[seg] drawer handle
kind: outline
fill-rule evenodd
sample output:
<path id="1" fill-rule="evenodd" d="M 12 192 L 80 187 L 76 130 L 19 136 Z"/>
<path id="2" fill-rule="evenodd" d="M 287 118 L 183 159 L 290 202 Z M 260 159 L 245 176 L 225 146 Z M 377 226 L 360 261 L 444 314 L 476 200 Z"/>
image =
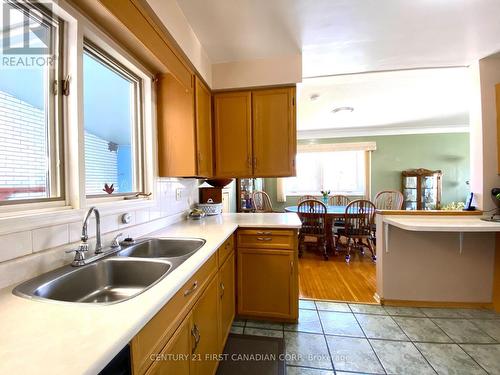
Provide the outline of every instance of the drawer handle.
<path id="1" fill-rule="evenodd" d="M 272 241 L 272 238 L 268 237 L 258 237 L 257 240 L 260 241 Z"/>
<path id="2" fill-rule="evenodd" d="M 272 235 L 272 232 L 264 231 L 265 232 L 261 231 L 259 231 L 258 230 L 257 235 Z"/>
<path id="3" fill-rule="evenodd" d="M 198 281 L 195 281 L 191 287 L 191 288 L 188 289 L 184 291 L 184 296 L 187 296 L 193 293 L 198 287 Z"/>
<path id="4" fill-rule="evenodd" d="M 198 346 L 201 336 L 198 328 L 196 324 L 195 323 L 193 327 L 191 330 L 191 334 L 193 337 L 195 341 L 194 347 L 192 349 L 192 354 L 194 354 Z"/>
<path id="5" fill-rule="evenodd" d="M 220 294 L 221 299 L 222 299 L 225 293 L 225 287 L 223 282 L 220 283 L 221 291 L 221 296 Z"/>

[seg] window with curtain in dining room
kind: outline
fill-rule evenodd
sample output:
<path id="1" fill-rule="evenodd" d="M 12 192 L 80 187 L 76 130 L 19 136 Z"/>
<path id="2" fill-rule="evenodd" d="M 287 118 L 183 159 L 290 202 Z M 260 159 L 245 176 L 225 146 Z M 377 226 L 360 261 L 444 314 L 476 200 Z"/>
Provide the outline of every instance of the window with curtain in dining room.
<path id="1" fill-rule="evenodd" d="M 296 160 L 296 177 L 286 178 L 284 184 L 286 195 L 320 195 L 320 191 L 328 190 L 333 194 L 343 194 L 355 196 L 362 196 L 366 195 L 366 179 L 368 166 L 366 164 L 365 150 L 315 151 L 309 150 L 299 151 Z"/>

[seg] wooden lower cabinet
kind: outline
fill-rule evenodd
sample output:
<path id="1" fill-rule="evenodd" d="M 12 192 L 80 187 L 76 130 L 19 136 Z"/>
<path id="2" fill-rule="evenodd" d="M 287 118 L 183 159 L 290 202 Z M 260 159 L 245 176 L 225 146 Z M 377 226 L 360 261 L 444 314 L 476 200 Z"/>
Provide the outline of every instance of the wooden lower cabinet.
<path id="1" fill-rule="evenodd" d="M 218 332 L 219 323 L 217 318 L 218 314 L 218 297 L 217 276 L 210 283 L 196 304 L 192 311 L 192 326 L 191 331 L 193 343 L 191 366 L 190 371 L 190 375 L 210 375 L 214 374 L 217 368 L 218 361 L 214 359 L 220 353 L 219 349 Z"/>
<path id="2" fill-rule="evenodd" d="M 219 270 L 219 307 L 220 309 L 219 314 L 220 318 L 219 333 L 219 351 L 222 352 L 233 321 L 235 316 L 235 261 L 234 252 L 229 255 L 229 256 Z"/>
<path id="3" fill-rule="evenodd" d="M 157 357 L 146 373 L 146 375 L 190 375 L 190 366 L 192 346 L 191 332 L 192 326 L 192 317 L 190 313 L 184 320 L 162 351 Z"/>
<path id="4" fill-rule="evenodd" d="M 217 253 L 212 255 L 172 298 L 142 329 L 131 341 L 132 375 L 148 374 L 175 375 L 214 375 L 218 364 L 217 355 L 221 353 L 220 329 L 222 318 L 230 327 L 233 317 L 228 323 L 229 315 L 226 308 L 221 308 L 221 303 L 232 300 L 234 317 L 234 288 L 229 281 L 224 281 L 224 285 L 228 286 L 221 301 L 220 280 L 231 280 L 230 274 L 234 275 L 234 254 L 231 250 L 234 244 L 232 236 Z M 220 269 L 219 260 L 225 265 Z M 225 311 L 223 319 L 221 311 Z M 219 271 L 224 274 L 219 277 Z"/>
<path id="5" fill-rule="evenodd" d="M 273 318 L 288 321 L 296 321 L 298 313 L 298 298 L 296 252 L 291 250 L 262 249 L 258 248 L 238 248 L 237 272 L 238 276 L 238 315 L 260 318 Z"/>
<path id="6" fill-rule="evenodd" d="M 229 237 L 216 253 L 212 255 L 169 301 L 142 329 L 131 341 L 132 375 L 214 375 L 217 369 L 219 356 L 222 352 L 233 322 L 236 310 L 239 315 L 246 317 L 267 318 L 290 322 L 295 322 L 298 317 L 297 231 L 281 229 L 266 230 L 262 229 L 242 230 L 238 231 L 237 241 L 233 236 Z M 265 238 L 272 237 L 272 240 L 260 241 L 260 237 Z M 235 241 L 238 245 L 236 253 L 234 249 Z M 243 248 L 240 243 L 247 244 Z"/>
<path id="7" fill-rule="evenodd" d="M 148 375 L 213 375 L 218 367 L 217 355 L 220 354 L 219 337 L 218 300 L 219 296 L 218 289 L 218 278 L 214 277 L 193 308 L 166 345 L 160 354 L 156 356 L 155 360 L 146 373 Z"/>

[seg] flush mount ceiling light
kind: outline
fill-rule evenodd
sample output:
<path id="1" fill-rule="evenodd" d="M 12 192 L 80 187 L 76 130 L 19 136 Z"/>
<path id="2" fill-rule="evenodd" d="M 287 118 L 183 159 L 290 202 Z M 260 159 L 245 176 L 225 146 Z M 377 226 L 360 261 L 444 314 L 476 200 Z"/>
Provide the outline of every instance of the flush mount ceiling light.
<path id="1" fill-rule="evenodd" d="M 349 112 L 353 112 L 355 108 L 347 106 L 342 106 L 344 107 L 338 107 L 334 108 L 331 112 L 333 113 L 337 113 L 343 111 Z"/>

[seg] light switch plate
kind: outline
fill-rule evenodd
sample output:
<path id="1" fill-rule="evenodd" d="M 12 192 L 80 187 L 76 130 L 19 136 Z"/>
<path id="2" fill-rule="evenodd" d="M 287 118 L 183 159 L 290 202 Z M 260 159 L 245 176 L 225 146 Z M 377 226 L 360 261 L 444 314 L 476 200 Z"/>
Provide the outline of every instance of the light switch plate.
<path id="1" fill-rule="evenodd" d="M 182 196 L 182 190 L 181 188 L 177 188 L 176 191 L 176 196 L 175 194 L 176 198 L 175 197 L 176 201 L 180 201 Z"/>

